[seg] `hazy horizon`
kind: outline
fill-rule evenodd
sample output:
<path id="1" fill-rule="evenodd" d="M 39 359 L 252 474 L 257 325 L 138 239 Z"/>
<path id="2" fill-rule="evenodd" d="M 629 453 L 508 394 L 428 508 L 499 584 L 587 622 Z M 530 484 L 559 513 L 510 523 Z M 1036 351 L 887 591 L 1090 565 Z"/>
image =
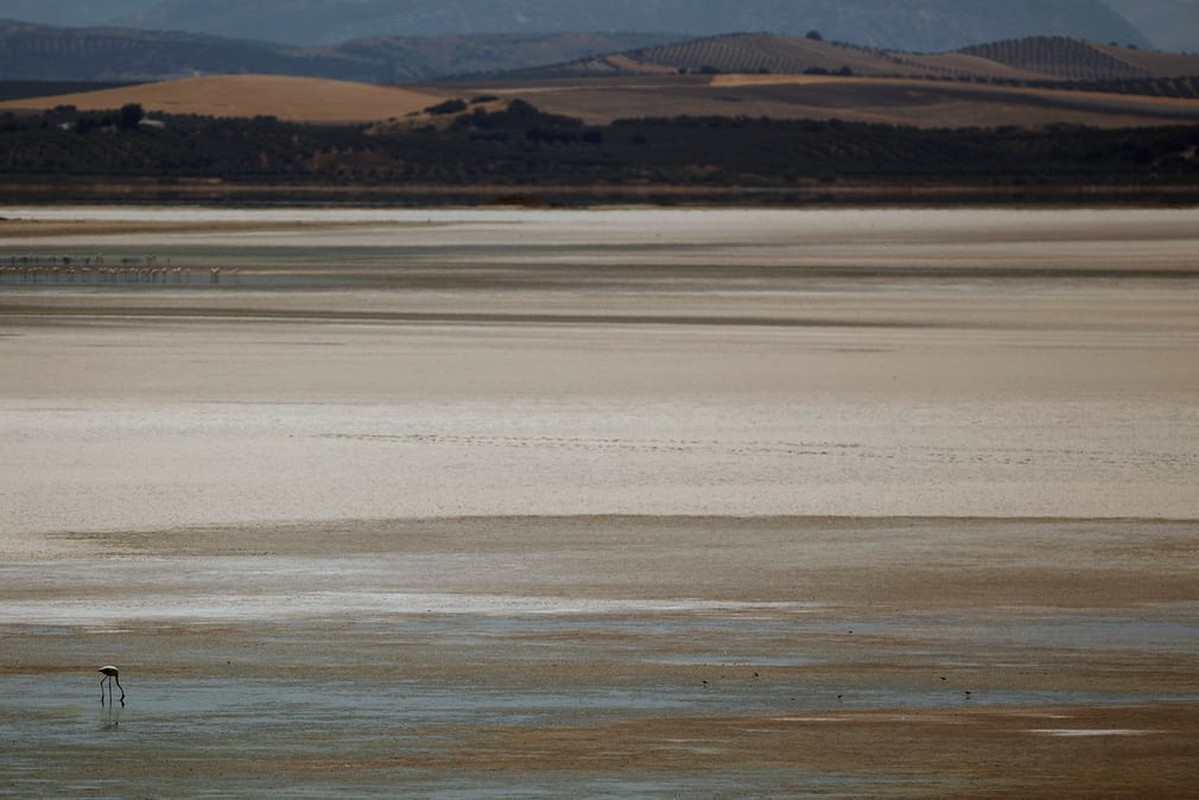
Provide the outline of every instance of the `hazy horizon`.
<path id="1" fill-rule="evenodd" d="M 511 32 L 643 32 L 703 35 L 748 31 L 801 34 L 813 28 L 836 40 L 895 49 L 940 49 L 1026 35 L 1057 34 L 1173 50 L 1199 49 L 1199 7 L 1194 0 L 1058 0 L 1036 3 L 1012 0 L 1005 4 L 914 0 L 899 4 L 862 0 L 848 0 L 833 5 L 779 0 L 755 0 L 734 4 L 711 0 L 668 0 L 650 5 L 622 0 L 597 7 L 564 1 L 552 4 L 539 0 L 403 0 L 319 1 L 267 0 L 252 4 L 190 0 L 99 0 L 88 5 L 66 0 L 0 0 L 0 18 L 69 27 L 110 26 L 179 31 L 298 44 L 328 44 L 357 38 Z"/>

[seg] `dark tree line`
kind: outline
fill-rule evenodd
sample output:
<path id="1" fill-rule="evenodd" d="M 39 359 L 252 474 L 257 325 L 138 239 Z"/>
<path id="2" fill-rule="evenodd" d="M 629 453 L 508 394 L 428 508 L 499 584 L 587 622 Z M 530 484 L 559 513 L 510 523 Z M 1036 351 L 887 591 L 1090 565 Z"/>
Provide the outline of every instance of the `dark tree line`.
<path id="1" fill-rule="evenodd" d="M 861 182 L 994 185 L 1167 185 L 1199 187 L 1199 125 L 1111 130 L 1078 127 L 935 130 L 845 122 L 787 121 L 753 118 L 698 117 L 622 120 L 606 126 L 591 126 L 570 118 L 544 113 L 518 100 L 505 110 L 489 112 L 479 108 L 456 115 L 448 126 L 406 129 L 288 124 L 271 118 L 237 119 L 156 116 L 164 127 L 147 127 L 137 106 L 97 114 L 61 109 L 39 116 L 0 116 L 0 184 L 92 179 L 97 181 L 207 179 L 251 183 L 511 185 L 560 186 L 662 184 L 685 186 L 783 187 L 803 183 Z"/>

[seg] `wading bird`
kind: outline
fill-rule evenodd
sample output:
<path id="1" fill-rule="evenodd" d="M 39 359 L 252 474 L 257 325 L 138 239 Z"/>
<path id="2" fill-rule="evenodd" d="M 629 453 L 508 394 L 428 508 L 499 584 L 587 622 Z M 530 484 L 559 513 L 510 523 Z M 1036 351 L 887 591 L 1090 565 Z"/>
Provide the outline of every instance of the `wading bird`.
<path id="1" fill-rule="evenodd" d="M 107 680 L 108 686 L 108 694 L 111 705 L 112 699 L 112 682 L 115 678 L 117 688 L 121 690 L 121 694 L 120 701 L 123 707 L 125 699 L 125 694 L 119 680 L 119 669 L 115 666 L 107 665 L 99 668 L 98 670 L 103 676 L 100 681 L 101 689 L 101 703 L 104 704 L 104 693 L 105 683 Z"/>

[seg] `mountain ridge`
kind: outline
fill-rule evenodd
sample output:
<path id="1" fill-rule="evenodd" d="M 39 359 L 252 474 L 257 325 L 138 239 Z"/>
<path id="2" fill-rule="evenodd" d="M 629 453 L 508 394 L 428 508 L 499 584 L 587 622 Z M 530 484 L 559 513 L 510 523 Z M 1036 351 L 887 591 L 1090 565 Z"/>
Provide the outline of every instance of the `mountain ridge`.
<path id="1" fill-rule="evenodd" d="M 251 29 L 266 33 L 263 38 L 312 44 L 326 44 L 367 35 L 440 35 L 525 32 L 547 33 L 641 31 L 692 36 L 716 35 L 737 31 L 761 31 L 798 36 L 814 28 L 837 40 L 904 50 L 947 49 L 999 39 L 1038 34 L 1063 34 L 1104 41 L 1115 40 L 1149 47 L 1149 41 L 1126 20 L 1099 0 L 1008 0 L 1000 5 L 991 0 L 840 0 L 834 7 L 816 0 L 742 0 L 734 5 L 723 0 L 608 0 L 600 7 L 588 0 L 407 0 L 399 10 L 394 0 L 162 0 L 148 10 L 128 16 L 122 22 L 139 27 L 183 27 L 213 33 L 228 33 Z"/>
<path id="2" fill-rule="evenodd" d="M 0 16 L 71 25 L 105 24 L 159 30 L 181 30 L 237 37 L 253 30 L 255 38 L 294 45 L 324 45 L 371 36 L 414 36 L 495 33 L 545 33 L 650 32 L 692 37 L 751 30 L 798 36 L 815 28 L 828 37 L 861 45 L 913 51 L 950 49 L 990 41 L 1034 35 L 1062 35 L 1148 47 L 1151 41 L 1109 4 L 1096 0 L 841 0 L 834 5 L 813 0 L 742 0 L 734 5 L 724 0 L 607 0 L 602 4 L 579 0 L 279 0 L 95 0 L 85 6 L 61 0 L 0 0 Z M 1140 18 L 1167 29 L 1181 28 L 1161 21 L 1179 13 L 1175 4 L 1183 0 L 1138 0 L 1157 9 L 1156 13 L 1139 10 Z"/>
<path id="3" fill-rule="evenodd" d="M 426 80 L 444 76 L 510 70 L 560 62 L 669 41 L 669 37 L 641 34 L 521 34 L 450 37 L 375 38 L 350 41 L 333 47 L 304 47 L 175 31 L 163 32 L 114 27 L 72 28 L 0 20 L 0 81 L 60 81 L 141 82 L 208 74 L 277 74 L 367 82 L 387 83 Z"/>
<path id="4" fill-rule="evenodd" d="M 445 37 L 379 37 L 345 42 L 333 47 L 309 48 L 177 32 L 160 33 L 118 28 L 60 28 L 0 20 L 0 81 L 84 81 L 134 83 L 216 74 L 269 74 L 388 84 L 457 79 L 464 76 L 591 77 L 602 75 L 699 71 L 722 72 L 828 73 L 997 81 L 1128 81 L 1199 76 L 1199 57 L 1056 37 L 1035 37 L 987 43 L 954 51 L 921 54 L 864 47 L 812 37 L 785 37 L 768 34 L 737 34 L 681 40 L 649 35 L 619 34 L 497 34 Z"/>

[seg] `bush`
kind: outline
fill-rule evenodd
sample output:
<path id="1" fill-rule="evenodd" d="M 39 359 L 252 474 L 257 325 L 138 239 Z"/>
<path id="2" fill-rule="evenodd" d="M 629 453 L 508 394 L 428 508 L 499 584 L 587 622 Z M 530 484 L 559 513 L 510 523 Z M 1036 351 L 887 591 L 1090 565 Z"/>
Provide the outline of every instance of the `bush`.
<path id="1" fill-rule="evenodd" d="M 424 109 L 427 113 L 435 115 L 443 115 L 459 113 L 466 111 L 468 106 L 464 100 L 460 99 L 451 99 Z"/>
<path id="2" fill-rule="evenodd" d="M 141 105 L 135 103 L 131 103 L 121 107 L 119 114 L 119 120 L 118 124 L 121 129 L 126 130 L 136 129 L 144 117 L 144 111 Z"/>

